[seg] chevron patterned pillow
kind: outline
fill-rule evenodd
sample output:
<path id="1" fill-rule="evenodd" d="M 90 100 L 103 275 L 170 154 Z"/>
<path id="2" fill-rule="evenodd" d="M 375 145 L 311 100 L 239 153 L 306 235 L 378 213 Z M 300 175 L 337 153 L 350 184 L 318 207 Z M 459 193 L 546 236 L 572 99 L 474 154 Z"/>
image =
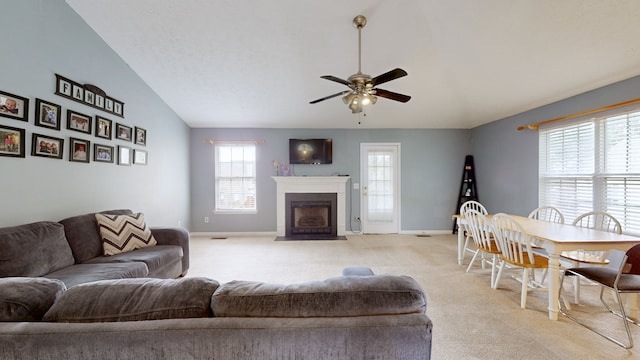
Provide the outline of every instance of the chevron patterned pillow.
<path id="1" fill-rule="evenodd" d="M 140 213 L 123 215 L 95 214 L 96 218 L 103 243 L 104 255 L 109 256 L 131 251 L 141 248 L 155 246 L 157 243 L 150 230 L 147 226 L 144 220 L 144 214 Z"/>

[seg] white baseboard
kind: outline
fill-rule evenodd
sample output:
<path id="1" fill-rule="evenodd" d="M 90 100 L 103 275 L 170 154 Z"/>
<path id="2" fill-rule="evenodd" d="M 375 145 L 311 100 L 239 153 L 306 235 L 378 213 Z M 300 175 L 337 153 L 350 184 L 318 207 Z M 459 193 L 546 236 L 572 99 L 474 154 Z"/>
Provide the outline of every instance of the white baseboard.
<path id="1" fill-rule="evenodd" d="M 400 234 L 415 235 L 443 235 L 452 234 L 452 230 L 402 230 L 401 229 Z"/>
<path id="2" fill-rule="evenodd" d="M 191 232 L 189 236 L 196 237 L 206 237 L 219 238 L 227 237 L 250 236 L 277 236 L 276 230 L 271 232 Z"/>
<path id="3" fill-rule="evenodd" d="M 277 236 L 277 231 L 272 231 L 270 232 L 191 232 L 189 236 L 196 237 L 201 237 L 222 238 L 229 237 L 252 236 Z M 442 235 L 451 234 L 451 230 L 401 230 L 399 234 L 406 235 Z M 357 235 L 361 234 L 361 232 L 346 231 L 344 235 Z"/>

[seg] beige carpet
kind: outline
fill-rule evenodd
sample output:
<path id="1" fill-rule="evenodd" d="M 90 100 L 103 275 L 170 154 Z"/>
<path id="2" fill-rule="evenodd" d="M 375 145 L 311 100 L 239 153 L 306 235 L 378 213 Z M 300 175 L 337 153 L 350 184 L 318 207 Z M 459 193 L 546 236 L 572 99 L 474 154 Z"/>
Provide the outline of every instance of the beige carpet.
<path id="1" fill-rule="evenodd" d="M 205 276 L 224 282 L 235 280 L 253 280 L 286 284 L 296 282 L 319 280 L 339 275 L 344 267 L 356 265 L 369 266 L 376 272 L 412 276 L 424 287 L 428 300 L 427 312 L 434 324 L 432 359 L 640 359 L 640 327 L 632 326 L 632 332 L 638 345 L 629 352 L 562 316 L 559 321 L 548 320 L 547 294 L 543 289 L 529 292 L 527 310 L 520 309 L 520 284 L 509 276 L 519 276 L 520 272 L 508 274 L 501 280 L 500 288 L 494 291 L 489 288 L 490 270 L 483 270 L 478 266 L 466 273 L 466 266 L 456 265 L 456 235 L 444 235 L 421 237 L 410 235 L 348 235 L 348 241 L 274 241 L 274 236 L 232 236 L 226 239 L 212 239 L 208 237 L 191 237 L 191 266 L 188 276 Z M 618 337 L 625 336 L 622 320 L 603 311 L 599 304 L 597 286 L 582 286 L 582 306 L 573 305 L 575 315 L 585 316 L 585 311 L 600 311 L 595 322 L 596 326 L 608 329 Z M 565 284 L 569 296 L 572 288 Z"/>

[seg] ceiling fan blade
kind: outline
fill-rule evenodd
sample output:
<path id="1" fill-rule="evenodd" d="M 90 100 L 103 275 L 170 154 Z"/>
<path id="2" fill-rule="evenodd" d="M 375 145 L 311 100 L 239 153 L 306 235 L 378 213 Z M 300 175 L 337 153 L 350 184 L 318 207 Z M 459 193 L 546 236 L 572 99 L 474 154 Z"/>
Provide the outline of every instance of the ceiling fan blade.
<path id="1" fill-rule="evenodd" d="M 389 91 L 382 89 L 372 89 L 375 90 L 375 95 L 381 97 L 401 102 L 405 103 L 409 101 L 411 98 L 411 96 L 401 94 Z"/>
<path id="2" fill-rule="evenodd" d="M 397 68 L 380 75 L 376 77 L 371 80 L 371 86 L 373 86 L 387 82 L 408 75 L 407 72 L 399 68 Z"/>
<path id="3" fill-rule="evenodd" d="M 352 84 L 346 80 L 341 79 L 334 76 L 328 75 L 324 75 L 326 76 L 321 76 L 321 78 L 336 82 L 349 86 Z"/>
<path id="4" fill-rule="evenodd" d="M 310 104 L 314 104 L 331 98 L 347 94 L 348 93 L 352 91 L 350 90 L 346 90 L 344 91 L 327 96 L 310 102 Z"/>

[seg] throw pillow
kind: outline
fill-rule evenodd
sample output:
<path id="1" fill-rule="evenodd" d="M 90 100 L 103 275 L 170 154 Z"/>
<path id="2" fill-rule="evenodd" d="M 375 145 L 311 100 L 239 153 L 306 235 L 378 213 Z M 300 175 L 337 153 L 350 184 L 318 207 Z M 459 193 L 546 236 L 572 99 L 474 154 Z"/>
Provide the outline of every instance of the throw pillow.
<path id="1" fill-rule="evenodd" d="M 7 277 L 5 278 L 0 278 L 0 322 L 40 321 L 44 315 L 56 300 L 65 291 L 66 287 L 64 283 L 59 280 L 35 277 Z"/>
<path id="2" fill-rule="evenodd" d="M 385 275 L 374 275 L 370 276 L 343 276 L 319 281 L 288 285 L 281 285 L 247 281 L 232 281 L 219 287 L 212 297 L 212 308 L 214 316 L 219 317 L 331 317 L 385 315 L 415 313 L 424 313 L 426 309 L 426 300 L 423 290 L 415 280 L 407 276 Z"/>
<path id="3" fill-rule="evenodd" d="M 163 319 L 209 317 L 211 316 L 210 304 L 212 295 L 219 285 L 217 281 L 211 279 L 199 277 L 176 279 L 160 279 L 146 278 L 105 280 L 76 285 L 68 289 L 54 304 L 44 316 L 45 321 L 76 323 L 157 320 Z"/>
<path id="4" fill-rule="evenodd" d="M 101 214 L 95 214 L 103 244 L 104 255 L 108 256 L 131 251 L 141 248 L 155 246 L 157 242 L 144 220 L 144 216 L 141 212 L 134 214 L 121 215 Z"/>

